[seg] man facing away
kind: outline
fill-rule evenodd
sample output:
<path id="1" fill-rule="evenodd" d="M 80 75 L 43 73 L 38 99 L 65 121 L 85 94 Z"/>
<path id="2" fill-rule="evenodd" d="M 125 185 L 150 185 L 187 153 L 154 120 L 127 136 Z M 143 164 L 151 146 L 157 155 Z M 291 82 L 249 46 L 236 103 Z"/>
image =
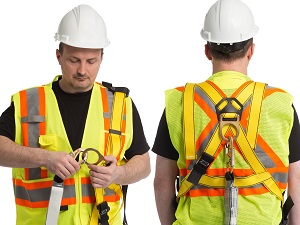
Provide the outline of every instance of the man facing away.
<path id="1" fill-rule="evenodd" d="M 128 95 L 129 89 L 122 87 L 114 87 L 108 83 L 101 84 L 95 81 L 103 58 L 103 49 L 109 45 L 107 37 L 105 24 L 101 16 L 91 7 L 87 5 L 79 5 L 66 14 L 62 19 L 54 38 L 61 43 L 55 53 L 63 75 L 56 76 L 52 82 L 46 85 L 23 90 L 13 95 L 11 104 L 2 114 L 0 120 L 0 166 L 13 167 L 13 180 L 16 208 L 16 224 L 24 225 L 51 224 L 85 225 L 96 224 L 122 224 L 121 210 L 123 205 L 124 196 L 122 191 L 123 187 L 147 177 L 150 172 L 149 148 L 143 130 L 142 124 L 136 107 Z M 57 221 L 47 217 L 50 195 L 52 195 L 52 186 L 54 175 L 59 183 L 63 181 L 63 195 L 61 201 L 55 202 L 60 210 Z"/>
<path id="2" fill-rule="evenodd" d="M 248 65 L 254 53 L 253 37 L 258 31 L 251 11 L 241 0 L 219 0 L 208 9 L 201 35 L 207 42 L 205 46 L 205 55 L 212 64 L 212 75 L 205 81 L 198 84 L 188 83 L 184 86 L 165 91 L 166 106 L 160 121 L 152 150 L 157 154 L 154 184 L 157 210 L 162 225 L 219 225 L 223 224 L 230 225 L 236 224 L 243 225 L 269 225 L 287 224 L 287 215 L 282 216 L 282 204 L 285 200 L 284 193 L 288 186 L 287 196 L 290 196 L 294 204 L 289 214 L 289 225 L 300 225 L 300 154 L 299 150 L 300 142 L 300 132 L 298 116 L 293 105 L 293 97 L 284 90 L 270 86 L 266 84 L 252 81 L 247 75 Z M 179 188 L 176 188 L 177 176 Z"/>

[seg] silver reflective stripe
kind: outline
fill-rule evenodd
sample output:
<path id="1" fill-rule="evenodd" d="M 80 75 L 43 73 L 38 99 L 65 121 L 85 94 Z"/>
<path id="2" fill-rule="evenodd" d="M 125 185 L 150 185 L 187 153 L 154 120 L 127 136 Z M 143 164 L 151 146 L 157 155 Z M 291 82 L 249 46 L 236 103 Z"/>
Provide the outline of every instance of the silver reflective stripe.
<path id="1" fill-rule="evenodd" d="M 82 196 L 85 197 L 95 197 L 95 192 L 93 186 L 90 184 L 82 184 L 81 188 L 82 190 Z"/>
<path id="2" fill-rule="evenodd" d="M 39 123 L 36 122 L 38 121 L 33 121 L 33 123 L 32 124 L 30 120 L 40 120 L 45 119 L 42 122 L 46 119 L 45 118 L 41 118 L 40 114 L 40 110 L 39 97 L 38 88 L 34 88 L 26 90 L 27 104 L 27 110 L 28 110 L 27 114 L 28 116 L 21 119 L 23 121 L 28 121 L 28 124 L 29 146 L 34 147 L 39 147 L 38 140 L 39 135 L 40 137 L 40 130 Z"/>
<path id="3" fill-rule="evenodd" d="M 19 186 L 14 186 L 15 196 L 16 198 L 24 200 L 32 203 L 45 201 L 49 200 L 51 189 L 50 187 L 38 189 L 31 190 L 27 190 L 25 187 Z"/>
<path id="4" fill-rule="evenodd" d="M 45 121 L 45 117 L 44 116 L 36 115 L 29 115 L 26 117 L 22 117 L 21 120 L 22 123 L 36 123 L 43 122 Z"/>
<path id="5" fill-rule="evenodd" d="M 27 89 L 26 92 L 27 112 L 27 116 L 21 118 L 21 123 L 28 123 L 28 145 L 31 147 L 39 147 L 38 140 L 38 139 L 40 135 L 40 127 L 39 123 L 45 121 L 45 117 L 40 115 L 40 111 L 39 94 L 38 88 Z M 31 180 L 37 179 L 41 179 L 41 168 L 29 168 L 28 171 L 28 179 Z"/>
<path id="6" fill-rule="evenodd" d="M 45 225 L 57 225 L 58 218 L 60 211 L 60 207 L 63 194 L 64 186 L 62 181 L 62 183 L 58 183 L 54 181 L 53 184 L 51 191 L 49 202 L 48 210 L 47 214 L 46 221 Z"/>
<path id="7" fill-rule="evenodd" d="M 113 102 L 114 98 L 114 94 L 110 91 L 107 89 L 106 88 L 106 92 L 108 100 L 108 107 L 111 114 Z"/>

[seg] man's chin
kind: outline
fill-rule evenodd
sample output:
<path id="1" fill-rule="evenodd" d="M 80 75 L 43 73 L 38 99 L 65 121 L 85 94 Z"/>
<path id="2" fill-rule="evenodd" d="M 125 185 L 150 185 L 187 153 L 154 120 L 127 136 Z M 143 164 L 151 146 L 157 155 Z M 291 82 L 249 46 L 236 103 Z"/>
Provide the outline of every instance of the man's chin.
<path id="1" fill-rule="evenodd" d="M 92 85 L 88 84 L 80 83 L 76 82 L 76 83 L 73 87 L 76 92 L 84 92 L 89 91 L 92 87 Z"/>

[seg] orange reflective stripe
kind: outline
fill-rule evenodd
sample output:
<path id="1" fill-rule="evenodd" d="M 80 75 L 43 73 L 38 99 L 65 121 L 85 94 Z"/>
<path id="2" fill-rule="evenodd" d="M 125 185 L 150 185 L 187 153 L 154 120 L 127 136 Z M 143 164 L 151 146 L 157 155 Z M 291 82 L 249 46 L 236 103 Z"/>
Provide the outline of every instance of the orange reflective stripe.
<path id="1" fill-rule="evenodd" d="M 120 196 L 116 195 L 112 195 L 108 196 L 104 196 L 104 201 L 111 202 L 115 202 L 120 200 Z"/>
<path id="2" fill-rule="evenodd" d="M 269 190 L 264 186 L 259 186 L 261 187 L 253 188 L 254 187 L 250 188 L 239 188 L 238 191 L 239 195 L 247 196 L 248 195 L 258 195 L 262 194 L 269 193 Z"/>
<path id="3" fill-rule="evenodd" d="M 278 187 L 284 191 L 287 187 L 287 184 L 286 183 L 278 182 L 277 181 L 277 185 L 280 186 Z"/>
<path id="4" fill-rule="evenodd" d="M 125 120 L 127 110 L 126 109 L 126 100 L 124 99 L 123 115 L 121 123 L 121 144 L 119 153 L 116 158 L 118 161 L 120 158 L 120 156 L 123 150 L 125 142 L 126 136 L 125 137 L 126 125 L 126 118 Z"/>
<path id="5" fill-rule="evenodd" d="M 26 90 L 24 90 L 19 92 L 20 98 L 20 107 L 21 113 L 20 111 L 21 117 L 23 117 L 28 116 L 27 103 L 27 99 Z M 23 144 L 24 146 L 28 146 L 29 145 L 28 132 L 28 123 L 22 123 L 22 130 Z"/>
<path id="6" fill-rule="evenodd" d="M 19 179 L 17 179 L 13 178 L 13 181 L 14 185 L 23 187 L 27 190 L 33 190 L 43 188 L 47 188 L 51 187 L 53 182 L 52 180 L 39 182 L 26 183 Z"/>
<path id="7" fill-rule="evenodd" d="M 104 121 L 104 131 L 105 129 L 104 137 L 104 141 L 103 146 L 102 144 L 104 150 L 103 154 L 105 157 L 108 153 L 108 147 L 107 149 L 108 143 L 109 135 L 108 131 L 110 127 L 110 116 L 109 118 L 103 117 Z M 105 87 L 100 84 L 100 88 L 101 94 L 102 99 L 103 113 L 110 113 L 109 105 L 108 100 L 107 91 L 106 87 Z"/>
<path id="8" fill-rule="evenodd" d="M 200 188 L 202 189 L 190 190 L 187 195 L 188 196 L 192 197 L 205 196 L 224 196 L 224 189 L 222 188 L 214 188 L 216 189 L 210 188 Z"/>
<path id="9" fill-rule="evenodd" d="M 22 206 L 33 208 L 47 208 L 49 204 L 49 201 L 45 201 L 31 202 L 31 201 L 18 198 L 15 198 L 16 204 Z M 63 198 L 61 202 L 61 205 L 69 205 L 76 204 L 76 198 Z M 89 201 L 88 203 L 90 203 Z"/>
<path id="10" fill-rule="evenodd" d="M 62 198 L 61 205 L 69 205 L 76 204 L 76 197 L 72 197 L 74 198 Z"/>
<path id="11" fill-rule="evenodd" d="M 222 188 L 217 188 L 213 189 L 207 188 L 200 188 L 202 189 L 190 190 L 185 196 L 195 197 L 204 196 L 212 196 L 210 197 L 217 196 L 224 196 L 224 189 Z M 243 196 L 254 195 L 258 195 L 262 194 L 269 193 L 269 190 L 263 186 L 259 186 L 261 187 L 251 188 L 239 188 L 238 190 L 238 194 Z"/>
<path id="12" fill-rule="evenodd" d="M 257 141 L 258 143 L 264 151 L 273 161 L 276 165 L 276 166 L 281 167 L 285 167 L 285 166 L 281 160 L 278 156 L 270 147 L 259 134 L 257 137 Z"/>
<path id="13" fill-rule="evenodd" d="M 264 95 L 263 99 L 264 97 L 264 99 L 270 95 L 276 92 L 281 92 L 285 93 L 286 92 L 281 89 L 277 88 L 266 88 Z"/>
<path id="14" fill-rule="evenodd" d="M 267 171 L 271 173 L 276 173 L 274 172 L 283 173 L 288 173 L 288 167 L 275 167 L 273 168 L 267 168 Z"/>
<path id="15" fill-rule="evenodd" d="M 82 203 L 95 203 L 96 199 L 96 197 L 94 196 L 83 196 L 82 199 Z"/>
<path id="16" fill-rule="evenodd" d="M 40 87 L 38 88 L 39 98 L 40 110 L 40 114 L 41 116 L 45 116 L 46 114 L 45 98 L 45 94 L 44 87 Z M 46 122 L 44 121 L 39 123 L 40 127 L 40 135 L 45 135 L 46 131 Z"/>
<path id="17" fill-rule="evenodd" d="M 20 179 L 17 179 L 13 178 L 13 184 L 17 186 L 20 186 L 26 188 L 26 190 L 33 190 L 38 189 L 51 187 L 53 182 L 53 180 L 44 181 L 38 182 L 34 182 L 30 183 L 24 182 Z M 75 182 L 74 178 L 69 178 L 63 181 L 65 186 L 70 185 L 74 185 L 75 183 Z"/>
<path id="18" fill-rule="evenodd" d="M 41 178 L 47 178 L 48 176 L 48 170 L 46 169 L 41 169 Z"/>
<path id="19" fill-rule="evenodd" d="M 184 87 L 177 87 L 176 90 L 183 92 L 184 91 Z"/>
<path id="20" fill-rule="evenodd" d="M 17 198 L 15 198 L 16 204 L 22 206 L 33 208 L 44 208 L 48 207 L 49 203 L 49 201 L 44 201 L 34 202 L 30 202 L 30 201 Z"/>
<path id="21" fill-rule="evenodd" d="M 91 181 L 89 177 L 82 177 L 81 179 L 81 183 L 84 184 L 91 184 Z"/>
<path id="22" fill-rule="evenodd" d="M 29 173 L 29 168 L 24 168 L 24 174 L 25 180 L 29 180 L 29 175 L 30 171 Z"/>
<path id="23" fill-rule="evenodd" d="M 101 94 L 102 98 L 103 106 L 103 112 L 109 112 L 108 101 L 108 99 L 106 91 L 107 90 L 104 86 L 100 85 Z"/>

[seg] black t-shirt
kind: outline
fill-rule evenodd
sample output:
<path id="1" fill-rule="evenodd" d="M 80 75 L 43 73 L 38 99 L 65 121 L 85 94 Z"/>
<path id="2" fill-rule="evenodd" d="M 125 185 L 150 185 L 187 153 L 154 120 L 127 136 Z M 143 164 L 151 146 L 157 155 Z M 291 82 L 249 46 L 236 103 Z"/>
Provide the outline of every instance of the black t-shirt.
<path id="1" fill-rule="evenodd" d="M 177 160 L 179 156 L 178 152 L 177 151 L 174 147 L 171 141 L 168 128 L 166 119 L 165 110 L 164 110 L 158 127 L 156 136 L 152 150 L 155 153 L 163 157 L 173 160 Z M 293 125 L 289 139 L 289 148 L 290 152 L 289 157 L 289 162 L 292 163 L 300 160 L 300 153 L 299 149 L 300 143 L 300 129 L 299 120 L 295 109 L 293 105 L 294 111 L 294 121 Z"/>
<path id="2" fill-rule="evenodd" d="M 60 87 L 57 81 L 52 84 L 52 88 L 55 94 L 68 138 L 73 149 L 74 150 L 80 148 L 84 130 L 85 123 L 89 105 L 92 90 L 87 92 L 72 94 L 64 92 Z M 150 148 L 147 142 L 145 137 L 144 132 L 139 114 L 135 105 L 132 100 L 133 126 L 133 139 L 130 148 L 126 150 L 125 155 L 126 159 L 130 159 L 135 155 L 141 155 L 147 152 Z M 15 128 L 14 107 L 13 102 L 2 114 L 0 118 L 0 135 L 4 136 L 14 141 L 15 137 Z"/>

